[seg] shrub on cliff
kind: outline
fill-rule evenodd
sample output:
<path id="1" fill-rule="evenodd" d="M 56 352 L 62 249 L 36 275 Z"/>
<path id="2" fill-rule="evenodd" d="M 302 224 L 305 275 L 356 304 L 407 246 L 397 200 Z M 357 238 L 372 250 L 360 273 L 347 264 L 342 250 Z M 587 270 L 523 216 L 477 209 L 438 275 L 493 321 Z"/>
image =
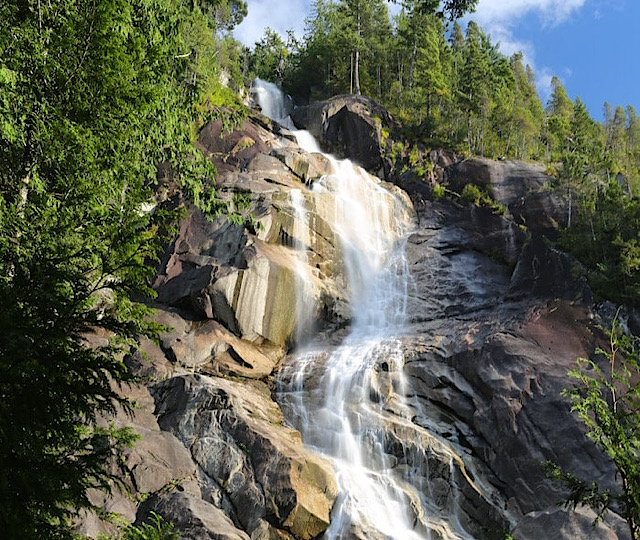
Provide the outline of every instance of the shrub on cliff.
<path id="1" fill-rule="evenodd" d="M 588 435 L 613 461 L 622 490 L 614 493 L 599 486 L 596 482 L 582 479 L 563 471 L 553 463 L 547 463 L 546 467 L 551 477 L 569 489 L 566 506 L 588 505 L 596 511 L 600 520 L 608 509 L 615 509 L 627 521 L 632 539 L 640 539 L 640 342 L 621 333 L 618 323 L 614 323 L 610 336 L 609 351 L 597 350 L 608 362 L 604 364 L 583 357 L 578 360 L 578 369 L 569 373 L 579 383 L 565 392 L 571 399 L 572 409 L 586 425 Z"/>

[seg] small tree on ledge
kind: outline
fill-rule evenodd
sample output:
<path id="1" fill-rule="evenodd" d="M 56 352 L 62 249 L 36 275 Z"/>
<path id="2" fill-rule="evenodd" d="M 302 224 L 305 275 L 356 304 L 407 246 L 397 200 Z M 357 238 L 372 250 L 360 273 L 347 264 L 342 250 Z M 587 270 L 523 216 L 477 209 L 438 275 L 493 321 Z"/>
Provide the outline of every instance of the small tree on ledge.
<path id="1" fill-rule="evenodd" d="M 640 539 L 640 339 L 623 334 L 616 317 L 609 335 L 609 351 L 598 349 L 597 353 L 608 359 L 608 364 L 604 369 L 595 361 L 584 358 L 578 358 L 578 369 L 568 372 L 579 384 L 563 392 L 571 399 L 572 410 L 587 426 L 587 434 L 613 461 L 616 471 L 616 476 L 620 479 L 622 491 L 617 493 L 602 488 L 594 481 L 586 481 L 562 470 L 554 463 L 546 462 L 545 467 L 550 477 L 567 488 L 570 492 L 564 506 L 588 505 L 597 512 L 596 523 L 602 519 L 607 510 L 615 510 L 626 520 L 633 540 Z"/>

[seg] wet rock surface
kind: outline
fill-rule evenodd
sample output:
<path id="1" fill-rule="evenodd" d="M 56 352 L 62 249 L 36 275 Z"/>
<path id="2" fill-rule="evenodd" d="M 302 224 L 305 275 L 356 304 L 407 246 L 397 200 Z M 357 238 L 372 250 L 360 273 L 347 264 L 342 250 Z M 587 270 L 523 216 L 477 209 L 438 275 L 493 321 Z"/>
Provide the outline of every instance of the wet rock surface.
<path id="1" fill-rule="evenodd" d="M 385 109 L 368 97 L 351 95 L 340 95 L 326 101 L 295 109 L 292 115 L 293 121 L 298 127 L 308 130 L 318 140 L 325 151 L 343 158 L 349 158 L 367 170 L 384 177 L 388 171 L 388 165 L 385 166 L 382 149 L 383 145 L 381 130 L 382 126 L 389 128 L 397 128 L 397 123 Z"/>
<path id="2" fill-rule="evenodd" d="M 185 538 L 258 539 L 318 538 L 328 526 L 337 491 L 332 465 L 304 447 L 298 432 L 288 426 L 271 392 L 283 359 L 296 340 L 295 327 L 299 313 L 295 298 L 299 268 L 293 245 L 305 245 L 310 289 L 310 313 L 323 346 L 330 347 L 344 338 L 351 313 L 345 301 L 349 293 L 338 267 L 342 251 L 321 199 L 310 205 L 304 190 L 332 169 L 326 157 L 299 150 L 292 132 L 254 113 L 242 125 L 221 137 L 223 125 L 216 121 L 202 130 L 200 144 L 219 169 L 218 190 L 224 199 L 254 215 L 260 226 L 207 220 L 191 207 L 175 241 L 166 251 L 154 286 L 158 292 L 156 321 L 167 327 L 158 344 L 145 339 L 124 361 L 145 383 L 122 390 L 140 404 L 132 418 L 121 412 L 115 420 L 118 426 L 132 425 L 143 440 L 125 454 L 119 471 L 127 488 L 108 497 L 92 492 L 96 505 L 121 514 L 128 522 L 142 522 L 153 510 L 172 522 Z M 517 539 L 627 538 L 622 521 L 614 514 L 592 529 L 592 514 L 584 509 L 566 510 L 556 505 L 564 494 L 546 479 L 539 464 L 551 459 L 568 471 L 614 486 L 611 464 L 587 438 L 561 394 L 577 357 L 591 354 L 598 341 L 591 296 L 573 259 L 549 245 L 566 214 L 561 201 L 546 190 L 550 180 L 539 167 L 519 163 L 468 160 L 458 163 L 445 153 L 434 157 L 451 189 L 461 191 L 467 181 L 489 188 L 490 194 L 508 210 L 504 217 L 459 201 L 432 201 L 430 186 L 422 182 L 398 182 L 409 194 L 416 210 L 416 228 L 407 238 L 406 257 L 411 279 L 407 299 L 408 324 L 397 341 L 404 360 L 398 366 L 382 358 L 376 368 L 370 399 L 380 403 L 387 425 L 380 435 L 392 470 L 418 487 L 414 502 L 420 499 L 433 514 L 454 515 L 472 538 L 502 538 L 510 531 Z M 300 111 L 296 120 L 321 136 L 326 144 L 375 170 L 382 169 L 378 118 L 393 122 L 365 102 L 338 99 Z M 290 196 L 297 189 L 308 202 L 309 229 L 301 234 Z M 114 529 L 88 514 L 77 529 L 93 537 Z M 309 389 L 316 385 L 325 351 L 307 371 Z M 405 392 L 410 406 L 400 405 L 399 392 Z M 353 529 L 353 538 L 367 538 L 366 533 Z M 400 373 L 409 384 L 399 386 Z"/>
<path id="3" fill-rule="evenodd" d="M 409 296 L 410 324 L 403 342 L 405 349 L 405 372 L 417 397 L 414 421 L 451 443 L 479 475 L 475 477 L 493 486 L 500 502 L 495 506 L 517 538 L 628 538 L 615 513 L 594 529 L 587 509 L 565 510 L 557 506 L 564 492 L 546 478 L 541 466 L 546 459 L 581 477 L 592 479 L 604 487 L 617 488 L 611 462 L 586 436 L 561 391 L 572 384 L 567 372 L 575 367 L 576 358 L 591 355 L 603 336 L 594 321 L 592 297 L 575 260 L 551 247 L 539 230 L 525 237 L 520 229 L 505 225 L 509 218 L 487 214 L 481 221 L 472 215 L 485 209 L 470 209 L 453 202 L 423 201 L 417 205 L 421 226 L 408 240 L 407 250 L 414 287 Z M 494 537 L 487 530 L 473 537 Z M 478 507 L 471 500 L 461 508 Z M 464 498 L 470 490 L 460 489 Z"/>

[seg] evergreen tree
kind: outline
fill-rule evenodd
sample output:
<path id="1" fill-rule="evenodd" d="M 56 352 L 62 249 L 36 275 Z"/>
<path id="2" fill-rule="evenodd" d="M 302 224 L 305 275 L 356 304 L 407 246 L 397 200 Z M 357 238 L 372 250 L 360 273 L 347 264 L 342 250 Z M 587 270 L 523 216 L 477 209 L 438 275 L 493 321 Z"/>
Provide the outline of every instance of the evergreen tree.
<path id="1" fill-rule="evenodd" d="M 119 397 L 114 385 L 131 379 L 120 358 L 139 333 L 154 334 L 155 328 L 144 319 L 148 309 L 130 299 L 150 296 L 149 271 L 170 224 L 163 211 L 148 212 L 160 162 L 169 163 L 184 192 L 208 213 L 224 209 L 207 179 L 215 172 L 193 145 L 194 125 L 212 104 L 225 102 L 218 70 L 210 73 L 217 50 L 210 38 L 220 30 L 215 15 L 219 6 L 242 6 L 241 2 L 197 1 L 186 4 L 173 0 L 118 0 L 25 2 L 8 0 L 0 4 L 0 293 L 6 304 L 0 314 L 0 514 L 0 529 L 6 538 L 70 538 L 70 520 L 78 509 L 88 507 L 87 488 L 110 488 L 109 457 L 131 439 L 131 432 L 95 425 L 98 417 L 128 403 Z M 94 347 L 86 346 L 96 334 L 102 337 Z"/>
<path id="2" fill-rule="evenodd" d="M 473 12 L 479 0 L 445 0 L 441 2 L 438 0 L 391 0 L 395 3 L 399 3 L 405 7 L 409 6 L 413 9 L 416 9 L 425 14 L 436 14 L 442 17 L 446 17 L 452 21 L 458 19 L 468 12 Z"/>
<path id="3" fill-rule="evenodd" d="M 260 41 L 256 43 L 249 57 L 249 67 L 252 77 L 258 77 L 265 80 L 277 82 L 281 84 L 284 73 L 286 58 L 290 55 L 285 43 L 278 33 L 274 31 L 270 28 L 266 28 L 264 35 Z"/>
<path id="4" fill-rule="evenodd" d="M 490 58 L 486 46 L 485 36 L 476 22 L 472 21 L 468 24 L 465 42 L 464 57 L 464 64 L 462 68 L 459 85 L 459 95 L 463 107 L 467 115 L 467 127 L 468 151 L 471 156 L 474 148 L 481 146 L 483 139 L 483 129 L 490 105 L 490 97 L 488 83 L 490 79 Z M 480 117 L 482 121 L 482 133 L 474 132 L 472 121 L 475 117 Z"/>
<path id="5" fill-rule="evenodd" d="M 342 0 L 338 5 L 341 37 L 348 46 L 350 63 L 349 82 L 349 93 L 361 94 L 361 64 L 365 64 L 365 68 L 370 70 L 376 57 L 380 60 L 380 54 L 384 49 L 384 38 L 390 38 L 391 32 L 388 12 L 384 0 Z M 371 82 L 367 83 L 371 88 Z"/>
<path id="6" fill-rule="evenodd" d="M 408 106 L 407 117 L 412 122 L 420 124 L 425 120 L 431 123 L 436 98 L 450 94 L 449 84 L 445 76 L 443 64 L 445 47 L 443 30 L 441 21 L 432 14 L 422 12 L 418 8 L 418 2 L 406 4 L 409 11 L 403 10 L 397 20 L 397 29 L 399 40 L 398 46 L 404 59 L 403 65 L 407 71 L 406 78 L 401 87 L 401 94 L 405 96 L 404 103 Z"/>
<path id="7" fill-rule="evenodd" d="M 540 136 L 540 131 L 544 115 L 543 107 L 538 96 L 535 84 L 535 77 L 529 65 L 524 68 L 522 62 L 523 57 L 521 53 L 516 53 L 510 59 L 515 81 L 515 99 L 513 115 L 514 156 L 519 159 L 527 159 Z M 504 153 L 509 154 L 508 150 Z"/>
<path id="8" fill-rule="evenodd" d="M 551 81 L 552 93 L 547 106 L 547 123 L 546 134 L 547 160 L 552 161 L 559 161 L 563 152 L 567 146 L 570 126 L 569 125 L 573 109 L 573 104 L 568 96 L 564 87 L 558 77 L 554 76 Z"/>

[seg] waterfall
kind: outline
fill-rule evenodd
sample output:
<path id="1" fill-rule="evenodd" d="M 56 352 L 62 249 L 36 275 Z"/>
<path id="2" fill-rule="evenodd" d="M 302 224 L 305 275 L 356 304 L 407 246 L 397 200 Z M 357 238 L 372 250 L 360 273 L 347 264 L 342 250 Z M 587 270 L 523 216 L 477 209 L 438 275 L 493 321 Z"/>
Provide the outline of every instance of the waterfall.
<path id="1" fill-rule="evenodd" d="M 348 333 L 337 346 L 312 341 L 297 350 L 282 368 L 279 378 L 278 398 L 288 422 L 301 432 L 304 444 L 332 460 L 336 473 L 339 492 L 325 539 L 361 538 L 409 540 L 426 538 L 471 539 L 455 516 L 441 516 L 431 501 L 431 488 L 419 479 L 429 477 L 427 451 L 439 455 L 448 470 L 450 484 L 455 484 L 459 469 L 466 476 L 461 458 L 425 429 L 411 422 L 417 406 L 403 372 L 402 334 L 406 319 L 406 304 L 410 278 L 403 245 L 414 224 L 406 202 L 401 196 L 384 188 L 381 182 L 347 160 L 339 161 L 327 155 L 332 161 L 334 173 L 323 177 L 304 193 L 296 189 L 289 194 L 293 212 L 304 225 L 307 220 L 306 207 L 323 208 L 325 219 L 330 220 L 339 238 L 341 257 L 351 313 L 351 325 Z M 277 88 L 260 81 L 258 95 L 263 111 L 276 111 L 274 119 L 283 122 L 280 94 L 270 97 Z M 294 131 L 300 145 L 309 152 L 319 152 L 317 144 L 307 132 Z M 309 243 L 304 239 L 297 244 L 299 261 L 304 262 Z M 306 238 L 300 231 L 296 238 Z"/>
<path id="2" fill-rule="evenodd" d="M 308 333 L 313 311 L 313 299 L 309 284 L 307 249 L 310 243 L 307 213 L 304 196 L 301 190 L 295 188 L 289 192 L 289 198 L 294 217 L 293 234 L 293 246 L 296 256 L 296 270 L 298 281 L 296 300 L 296 343 L 302 342 Z"/>
<path id="3" fill-rule="evenodd" d="M 291 111 L 291 102 L 280 90 L 275 84 L 258 78 L 254 80 L 251 89 L 254 99 L 259 105 L 264 115 L 290 128 L 294 127 L 291 121 L 288 117 Z"/>

